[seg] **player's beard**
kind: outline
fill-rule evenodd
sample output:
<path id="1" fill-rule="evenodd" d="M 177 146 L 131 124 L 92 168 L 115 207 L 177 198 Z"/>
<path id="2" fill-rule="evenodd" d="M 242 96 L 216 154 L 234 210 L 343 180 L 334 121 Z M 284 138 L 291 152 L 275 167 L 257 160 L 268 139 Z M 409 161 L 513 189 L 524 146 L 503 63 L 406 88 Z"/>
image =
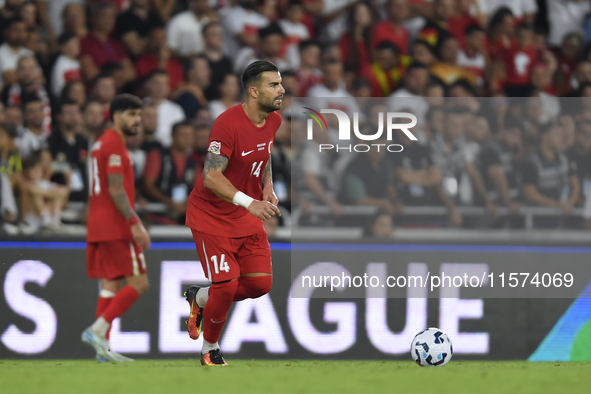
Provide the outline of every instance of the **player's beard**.
<path id="1" fill-rule="evenodd" d="M 139 123 L 129 126 L 127 125 L 123 125 L 122 130 L 125 135 L 130 136 L 134 136 L 139 132 L 137 132 L 139 125 Z"/>
<path id="2" fill-rule="evenodd" d="M 267 101 L 265 97 L 265 101 L 261 100 L 259 100 L 259 104 L 258 105 L 260 110 L 269 113 L 276 111 L 281 110 L 282 106 L 282 103 L 278 104 L 275 104 L 275 100 L 279 99 L 280 98 L 282 99 L 284 97 L 279 96 L 272 98 Z"/>

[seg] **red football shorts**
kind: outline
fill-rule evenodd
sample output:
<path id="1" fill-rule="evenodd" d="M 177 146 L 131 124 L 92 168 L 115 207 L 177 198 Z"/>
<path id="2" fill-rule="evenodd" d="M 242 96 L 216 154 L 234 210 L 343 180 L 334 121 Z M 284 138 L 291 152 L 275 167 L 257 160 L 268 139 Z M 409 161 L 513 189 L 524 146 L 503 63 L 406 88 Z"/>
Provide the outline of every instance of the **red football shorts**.
<path id="1" fill-rule="evenodd" d="M 142 248 L 138 244 L 133 241 L 125 240 L 115 240 L 117 241 L 97 242 L 88 242 L 86 254 L 88 277 L 113 280 L 129 276 L 136 276 L 147 272 L 145 259 Z"/>
<path id="2" fill-rule="evenodd" d="M 194 239 L 203 270 L 208 279 L 213 283 L 225 281 L 238 278 L 243 274 L 252 273 L 272 273 L 271 249 L 267 238 L 267 234 L 263 232 L 240 238 L 229 238 L 203 233 L 192 229 Z"/>

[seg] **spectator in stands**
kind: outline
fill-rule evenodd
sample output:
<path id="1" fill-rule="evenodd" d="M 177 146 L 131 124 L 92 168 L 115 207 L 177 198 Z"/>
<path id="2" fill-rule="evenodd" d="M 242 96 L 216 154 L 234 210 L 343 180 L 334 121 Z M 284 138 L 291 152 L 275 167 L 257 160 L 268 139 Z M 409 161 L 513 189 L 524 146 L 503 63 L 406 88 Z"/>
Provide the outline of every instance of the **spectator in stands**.
<path id="1" fill-rule="evenodd" d="M 573 116 L 567 113 L 563 113 L 556 117 L 550 118 L 553 120 L 557 119 L 559 124 L 562 126 L 564 133 L 563 147 L 563 151 L 570 149 L 574 145 L 576 137 L 576 125 Z"/>
<path id="2" fill-rule="evenodd" d="M 471 72 L 476 77 L 478 86 L 482 88 L 484 85 L 485 74 L 489 66 L 489 60 L 488 53 L 486 50 L 486 35 L 484 30 L 479 24 L 473 24 L 466 27 L 464 35 L 465 39 L 465 49 L 460 49 L 457 60 L 457 65 Z"/>
<path id="3" fill-rule="evenodd" d="M 91 146 L 101 134 L 103 130 L 105 124 L 103 107 L 99 102 L 95 101 L 89 101 L 83 108 L 83 124 L 81 134 L 88 139 Z"/>
<path id="4" fill-rule="evenodd" d="M 438 53 L 441 61 L 430 67 L 430 71 L 432 75 L 438 78 L 448 85 L 450 85 L 460 79 L 465 79 L 475 85 L 477 81 L 476 77 L 470 70 L 458 65 L 459 44 L 457 38 L 451 35 L 447 35 L 439 38 Z"/>
<path id="5" fill-rule="evenodd" d="M 131 4 L 127 10 L 117 16 L 115 29 L 113 34 L 116 39 L 125 44 L 132 58 L 138 58 L 144 53 L 149 43 L 149 36 L 150 31 L 157 27 L 163 27 L 164 23 L 158 14 L 150 6 L 150 0 L 131 0 Z"/>
<path id="6" fill-rule="evenodd" d="M 351 95 L 347 92 L 343 72 L 343 63 L 337 58 L 331 58 L 325 60 L 322 65 L 322 70 L 324 77 L 321 84 L 316 85 L 310 88 L 308 92 L 308 97 L 316 98 L 317 105 L 321 108 L 330 108 L 348 111 L 351 113 L 358 111 L 358 107 L 356 102 Z M 329 118 L 333 121 L 332 117 Z"/>
<path id="7" fill-rule="evenodd" d="M 562 151 L 563 147 L 564 129 L 557 123 L 551 122 L 542 126 L 540 130 L 541 137 L 539 147 L 527 157 L 522 166 L 523 193 L 527 203 L 536 206 L 556 207 L 561 209 L 563 214 L 569 216 L 580 195 L 580 185 L 577 176 L 577 170 L 575 162 L 570 161 Z M 534 218 L 534 224 L 535 228 L 557 227 L 561 221 L 555 218 Z M 563 192 L 568 186 L 568 198 L 564 196 Z"/>
<path id="8" fill-rule="evenodd" d="M 6 0 L 2 2 L 2 7 L 0 7 L 0 26 L 4 26 L 9 20 L 19 16 L 19 12 L 24 0 Z M 0 38 L 0 43 L 2 40 Z"/>
<path id="9" fill-rule="evenodd" d="M 44 104 L 44 112 L 45 116 L 44 123 L 44 133 L 50 133 L 51 129 L 51 105 L 49 96 L 46 90 L 40 81 L 41 79 L 40 70 L 36 59 L 32 56 L 23 56 L 18 60 L 17 69 L 17 82 L 6 87 L 2 93 L 2 101 L 8 106 L 16 105 L 20 106 L 22 102 L 27 100 L 31 97 L 35 96 L 41 99 Z"/>
<path id="10" fill-rule="evenodd" d="M 473 194 L 476 192 L 492 217 L 496 217 L 497 211 L 496 205 L 489 199 L 480 174 L 474 164 L 476 158 L 474 153 L 468 146 L 465 135 L 466 118 L 462 113 L 455 111 L 450 111 L 446 113 L 443 133 L 436 134 L 430 142 L 431 154 L 433 161 L 442 172 L 443 190 L 456 203 L 467 205 L 473 203 L 477 200 Z M 468 116 L 468 121 L 473 120 Z"/>
<path id="11" fill-rule="evenodd" d="M 584 37 L 580 32 L 571 32 L 564 37 L 560 49 L 556 54 L 556 59 L 551 52 L 546 51 L 546 57 L 550 56 L 553 61 L 551 72 L 556 71 L 556 89 L 561 94 L 569 92 L 568 86 L 572 77 L 572 75 L 576 68 L 577 62 L 582 59 L 585 46 Z"/>
<path id="12" fill-rule="evenodd" d="M 285 39 L 283 45 L 283 49 L 286 53 L 286 59 L 288 60 L 291 69 L 295 70 L 300 66 L 300 61 L 298 51 L 298 47 L 301 42 L 310 39 L 310 35 L 307 27 L 302 21 L 304 14 L 304 3 L 300 0 L 289 0 L 285 9 L 285 18 L 277 22 L 285 35 Z"/>
<path id="13" fill-rule="evenodd" d="M 84 83 L 79 80 L 72 80 L 74 81 L 67 82 L 61 92 L 59 99 L 60 102 L 68 100 L 75 101 L 81 108 L 84 107 L 87 101 L 86 89 Z"/>
<path id="14" fill-rule="evenodd" d="M 238 78 L 235 74 L 227 74 L 219 89 L 221 95 L 219 100 L 214 100 L 209 103 L 209 107 L 212 119 L 215 120 L 219 115 L 232 106 L 239 104 L 238 99 L 240 92 L 240 86 Z"/>
<path id="15" fill-rule="evenodd" d="M 155 138 L 165 147 L 170 147 L 172 141 L 171 130 L 173 125 L 185 119 L 185 114 L 182 107 L 175 103 L 167 99 L 170 92 L 169 76 L 165 71 L 157 70 L 151 74 L 146 83 L 149 103 L 158 108 L 158 127 L 155 134 Z"/>
<path id="16" fill-rule="evenodd" d="M 429 80 L 429 72 L 426 66 L 421 63 L 413 62 L 408 68 L 403 78 L 403 82 L 402 86 L 393 92 L 390 96 L 389 105 L 389 109 L 393 111 L 397 111 L 404 107 L 410 108 L 411 112 L 417 117 L 419 124 L 423 124 L 429 106 L 426 100 L 422 97 L 425 93 L 425 89 Z"/>
<path id="17" fill-rule="evenodd" d="M 394 185 L 394 169 L 385 148 L 388 144 L 384 134 L 382 137 L 373 142 L 378 146 L 372 146 L 369 152 L 358 153 L 347 167 L 344 173 L 343 186 L 343 193 L 340 193 L 342 203 L 350 205 L 369 206 L 376 206 L 381 208 L 390 214 L 395 214 L 401 211 L 401 207 L 397 198 L 397 194 Z M 374 131 L 372 126 L 366 126 L 362 128 L 362 134 L 370 134 Z"/>
<path id="18" fill-rule="evenodd" d="M 375 214 L 371 217 L 368 228 L 366 230 L 365 235 L 371 237 L 378 239 L 390 239 L 394 237 L 394 227 L 393 223 L 394 221 L 392 215 L 386 211 L 380 210 Z"/>
<path id="19" fill-rule="evenodd" d="M 12 124 L 4 124 L 0 125 L 0 173 L 4 174 L 9 178 L 11 186 L 14 189 L 19 183 L 19 178 L 22 171 L 22 161 L 21 156 L 18 150 L 15 146 L 14 142 L 17 135 L 17 130 Z"/>
<path id="20" fill-rule="evenodd" d="M 166 30 L 161 26 L 155 26 L 150 30 L 146 46 L 146 51 L 135 63 L 138 78 L 142 79 L 147 77 L 154 71 L 158 69 L 163 70 L 169 75 L 170 87 L 170 92 L 175 92 L 181 85 L 184 81 L 184 71 L 180 62 L 171 56 L 171 53 L 166 43 Z"/>
<path id="21" fill-rule="evenodd" d="M 293 158 L 294 164 L 303 176 L 297 177 L 298 184 L 296 185 L 298 197 L 300 201 L 305 204 L 323 204 L 328 206 L 333 214 L 337 216 L 342 213 L 342 206 L 337 200 L 336 180 L 333 172 L 331 169 L 331 157 L 327 150 L 319 151 L 319 145 L 330 143 L 329 135 L 327 130 L 315 128 L 313 132 L 313 140 L 305 140 L 297 156 Z"/>
<path id="22" fill-rule="evenodd" d="M 188 80 L 178 89 L 174 96 L 175 100 L 182 108 L 186 117 L 194 119 L 198 111 L 202 108 L 208 108 L 209 105 L 207 96 L 205 94 L 207 88 L 210 84 L 211 72 L 207 59 L 202 55 L 198 55 L 188 61 L 186 74 Z"/>
<path id="23" fill-rule="evenodd" d="M 195 125 L 194 141 L 193 152 L 193 158 L 198 165 L 203 168 L 208 147 L 211 126 L 209 123 L 197 122 Z"/>
<path id="24" fill-rule="evenodd" d="M 53 131 L 48 140 L 49 147 L 54 161 L 54 170 L 63 175 L 71 191 L 70 201 L 87 201 L 87 178 L 86 163 L 88 156 L 88 151 L 89 145 L 88 141 L 82 134 L 77 132 L 80 128 L 82 120 L 81 111 L 77 103 L 70 101 L 62 102 L 57 116 L 58 123 L 58 127 Z"/>
<path id="25" fill-rule="evenodd" d="M 208 15 L 210 8 L 208 0 L 189 0 L 189 10 L 178 14 L 172 18 L 168 24 L 167 36 L 168 38 L 168 46 L 172 51 L 175 56 L 185 59 L 192 57 L 204 51 L 204 43 L 202 33 L 203 27 L 209 23 L 210 19 Z"/>
<path id="26" fill-rule="evenodd" d="M 322 82 L 322 73 L 319 68 L 320 64 L 320 46 L 315 41 L 311 41 L 302 41 L 299 46 L 299 56 L 300 62 L 299 67 L 296 72 L 296 76 L 298 83 L 298 90 L 293 92 L 297 96 L 302 97 L 306 97 L 310 88 Z"/>
<path id="27" fill-rule="evenodd" d="M 529 83 L 531 76 L 531 70 L 537 59 L 535 50 L 533 46 L 533 29 L 531 25 L 521 23 L 518 28 L 517 33 L 517 39 L 515 43 L 501 53 L 501 57 L 496 61 L 493 77 L 493 89 L 499 86 L 500 80 L 504 80 L 504 90 L 507 96 L 512 97 L 527 97 L 529 94 Z"/>
<path id="28" fill-rule="evenodd" d="M 174 124 L 172 131 L 172 144 L 170 148 L 161 150 L 153 150 L 148 154 L 146 167 L 144 173 L 144 191 L 149 200 L 165 203 L 169 210 L 169 218 L 180 223 L 184 223 L 184 216 L 186 212 L 186 202 L 189 194 L 193 188 L 199 169 L 192 156 L 194 129 L 192 122 L 185 121 Z"/>
<path id="29" fill-rule="evenodd" d="M 21 107 L 16 105 L 10 105 L 5 109 L 4 114 L 4 123 L 10 124 L 14 126 L 18 130 L 22 126 L 23 122 L 23 117 Z"/>
<path id="30" fill-rule="evenodd" d="M 142 126 L 144 134 L 143 142 L 141 146 L 141 149 L 148 153 L 155 149 L 162 150 L 162 145 L 155 137 L 156 132 L 158 128 L 158 107 L 151 103 L 146 103 L 143 108 L 142 117 Z"/>
<path id="31" fill-rule="evenodd" d="M 247 46 L 241 49 L 235 57 L 234 71 L 237 75 L 241 75 L 248 65 L 258 60 L 266 60 L 275 63 L 280 71 L 289 69 L 290 65 L 281 52 L 282 44 L 284 38 L 284 34 L 279 25 L 274 23 L 258 31 L 259 42 L 256 48 Z"/>
<path id="32" fill-rule="evenodd" d="M 577 128 L 575 144 L 569 149 L 566 152 L 567 159 L 576 164 L 577 171 L 576 173 L 580 187 L 580 196 L 576 204 L 580 206 L 585 204 L 585 199 L 591 198 L 591 122 L 587 121 L 578 123 Z"/>
<path id="33" fill-rule="evenodd" d="M 147 152 L 140 148 L 144 142 L 144 129 L 140 127 L 138 130 L 137 134 L 134 135 L 127 138 L 126 145 L 133 164 L 136 187 L 140 190 L 142 186 L 143 180 L 143 176 L 146 165 L 147 157 Z"/>
<path id="34" fill-rule="evenodd" d="M 430 46 L 426 41 L 416 40 L 412 45 L 411 52 L 411 56 L 415 63 L 416 62 L 424 65 L 428 68 L 434 65 L 437 61 L 437 57 L 434 51 L 434 48 Z"/>
<path id="35" fill-rule="evenodd" d="M 58 42 L 61 54 L 58 57 L 53 67 L 52 73 L 51 84 L 53 96 L 57 98 L 61 95 L 63 89 L 66 83 L 79 80 L 81 79 L 80 63 L 78 59 L 80 52 L 80 41 L 78 37 L 70 33 L 64 33 L 59 37 Z"/>
<path id="36" fill-rule="evenodd" d="M 86 81 L 92 81 L 101 73 L 101 69 L 106 65 L 110 63 L 117 64 L 121 67 L 121 72 L 115 74 L 117 88 L 120 89 L 128 83 L 133 81 L 136 77 L 135 70 L 128 55 L 127 50 L 123 44 L 115 39 L 112 34 L 115 27 L 117 8 L 111 3 L 101 1 L 93 5 L 91 11 L 92 30 L 87 36 L 82 39 L 81 44 L 80 62 L 83 76 Z"/>
<path id="37" fill-rule="evenodd" d="M 93 100 L 95 100 L 103 106 L 104 121 L 110 119 L 110 105 L 117 93 L 116 87 L 116 83 L 115 79 L 112 74 L 103 72 L 97 76 L 92 85 L 91 95 Z"/>
<path id="38" fill-rule="evenodd" d="M 270 24 L 269 20 L 255 10 L 256 4 L 256 0 L 239 0 L 237 5 L 228 8 L 220 15 L 223 28 L 224 28 L 224 48 L 226 55 L 231 56 L 235 55 L 244 46 L 256 46 L 258 43 L 258 30 L 263 28 Z"/>
<path id="39" fill-rule="evenodd" d="M 383 41 L 377 45 L 375 52 L 375 62 L 370 66 L 364 70 L 363 75 L 370 81 L 372 88 L 372 93 L 373 97 L 388 97 L 398 86 L 404 73 L 404 67 L 400 62 L 401 51 L 396 45 L 389 41 Z"/>
<path id="40" fill-rule="evenodd" d="M 22 18 L 26 25 L 27 29 L 33 28 L 37 28 L 37 7 L 36 3 L 30 2 L 24 2 L 20 8 L 19 16 Z"/>
<path id="41" fill-rule="evenodd" d="M 375 48 L 383 41 L 388 41 L 394 43 L 400 50 L 402 54 L 408 54 L 409 35 L 407 29 L 403 26 L 403 22 L 409 15 L 408 3 L 407 0 L 387 0 L 385 6 L 387 14 L 387 19 L 374 25 L 372 31 L 372 47 Z"/>
<path id="42" fill-rule="evenodd" d="M 233 69 L 233 64 L 231 59 L 223 53 L 223 32 L 221 24 L 215 22 L 211 22 L 204 26 L 203 31 L 205 46 L 203 54 L 209 63 L 211 74 L 209 87 L 206 89 L 205 94 L 210 100 L 218 99 L 220 94 L 218 88 L 224 80 L 226 75 L 232 73 Z"/>
<path id="43" fill-rule="evenodd" d="M 23 46 L 27 38 L 26 23 L 19 17 L 14 17 L 6 21 L 4 26 L 2 26 L 4 32 L 5 42 L 0 47 L 0 73 L 4 87 L 17 83 L 17 65 L 20 59 L 25 56 L 32 56 L 33 52 Z"/>
<path id="44" fill-rule="evenodd" d="M 425 4 L 411 4 L 411 10 L 423 16 L 428 20 L 419 33 L 418 38 L 426 42 L 434 48 L 440 47 L 440 39 L 450 35 L 448 31 L 450 18 L 456 13 L 454 0 L 434 0 L 432 8 Z"/>
<path id="45" fill-rule="evenodd" d="M 62 8 L 61 13 L 58 9 L 56 22 L 52 23 L 53 26 L 59 26 L 59 30 L 56 30 L 56 35 L 62 34 L 61 29 L 65 33 L 75 34 L 79 39 L 83 39 L 88 33 L 85 9 L 82 7 L 83 0 L 60 0 L 56 1 L 52 0 L 51 4 L 60 2 L 61 3 L 68 3 Z M 60 7 L 56 5 L 55 8 Z"/>
<path id="46" fill-rule="evenodd" d="M 69 192 L 68 187 L 49 182 L 43 178 L 43 168 L 41 160 L 39 156 L 35 154 L 26 159 L 23 164 L 23 198 L 26 209 L 24 213 L 28 223 L 36 230 L 40 229 L 61 232 L 65 231 L 61 219 L 62 212 L 67 204 Z"/>
<path id="47" fill-rule="evenodd" d="M 371 61 L 371 55 L 369 52 L 371 48 L 371 39 L 372 27 L 374 26 L 376 17 L 375 13 L 368 3 L 359 1 L 353 7 L 349 8 L 347 15 L 347 32 L 340 37 L 339 44 L 341 52 L 341 61 L 348 67 L 357 72 L 361 72 L 365 69 L 370 67 Z"/>
<path id="48" fill-rule="evenodd" d="M 536 0 L 488 0 L 484 1 L 480 0 L 479 3 L 483 13 L 486 15 L 490 15 L 500 8 L 508 7 L 516 18 L 530 24 L 534 22 L 538 11 Z"/>
<path id="49" fill-rule="evenodd" d="M 531 90 L 532 88 L 531 96 L 540 97 L 540 98 L 544 112 L 544 122 L 554 118 L 556 118 L 559 114 L 561 109 L 559 99 L 551 92 L 555 92 L 555 91 L 552 85 L 552 72 L 545 64 L 540 62 L 532 67 L 531 82 Z"/>
<path id="50" fill-rule="evenodd" d="M 15 143 L 22 157 L 26 159 L 33 153 L 38 153 L 45 144 L 48 136 L 43 132 L 44 112 L 44 104 L 39 98 L 33 96 L 22 104 L 24 123 L 24 127 L 19 130 L 19 134 L 15 140 Z"/>

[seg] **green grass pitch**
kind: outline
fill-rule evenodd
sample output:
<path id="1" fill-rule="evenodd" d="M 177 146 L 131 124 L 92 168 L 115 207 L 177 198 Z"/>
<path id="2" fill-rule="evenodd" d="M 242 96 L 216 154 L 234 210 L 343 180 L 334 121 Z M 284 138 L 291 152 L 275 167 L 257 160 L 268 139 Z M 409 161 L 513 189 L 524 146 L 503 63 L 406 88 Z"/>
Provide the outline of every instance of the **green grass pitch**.
<path id="1" fill-rule="evenodd" d="M 409 361 L 240 361 L 229 359 L 230 366 L 226 368 L 208 368 L 200 366 L 198 360 L 140 360 L 133 363 L 119 364 L 72 360 L 25 361 L 15 360 L 0 360 L 0 394 L 50 393 L 103 394 L 131 393 L 152 394 L 222 393 L 227 394 L 250 393 L 280 394 L 305 393 L 436 393 L 472 394 L 497 393 L 503 394 L 548 393 L 591 394 L 591 363 L 544 363 L 451 361 L 448 365 L 438 368 L 422 368 Z"/>

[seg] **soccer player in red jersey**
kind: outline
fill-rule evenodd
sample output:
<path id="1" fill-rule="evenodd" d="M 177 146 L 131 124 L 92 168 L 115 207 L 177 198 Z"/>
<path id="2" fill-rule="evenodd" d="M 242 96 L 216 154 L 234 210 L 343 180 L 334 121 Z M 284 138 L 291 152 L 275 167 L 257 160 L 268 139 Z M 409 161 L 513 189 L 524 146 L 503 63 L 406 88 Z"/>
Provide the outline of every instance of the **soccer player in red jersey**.
<path id="1" fill-rule="evenodd" d="M 256 61 L 245 69 L 242 79 L 247 95 L 246 101 L 228 109 L 217 118 L 212 127 L 203 172 L 189 198 L 186 217 L 186 225 L 191 228 L 204 273 L 212 283 L 210 287 L 191 286 L 185 294 L 190 307 L 189 334 L 192 339 L 198 339 L 203 324 L 204 337 L 201 360 L 201 365 L 218 366 L 227 365 L 220 350 L 218 341 L 232 302 L 263 296 L 270 291 L 272 284 L 271 250 L 262 221 L 281 214 L 277 206 L 278 200 L 273 190 L 270 155 L 274 138 L 281 123 L 280 109 L 285 91 L 281 84 L 281 76 L 276 66 L 269 61 Z"/>
<path id="2" fill-rule="evenodd" d="M 82 341 L 92 346 L 97 351 L 96 361 L 134 361 L 111 350 L 108 341 L 110 327 L 113 320 L 127 311 L 148 288 L 145 259 L 142 251 L 150 246 L 150 237 L 134 210 L 135 194 L 133 164 L 126 147 L 126 139 L 136 134 L 141 123 L 142 101 L 137 97 L 127 94 L 123 94 L 116 97 L 110 105 L 110 114 L 114 127 L 106 132 L 94 144 L 91 150 L 90 181 L 89 213 L 87 232 L 87 268 L 89 278 L 100 279 L 101 288 L 96 311 L 97 321 L 83 332 Z M 126 285 L 122 286 L 122 279 L 126 279 Z"/>

